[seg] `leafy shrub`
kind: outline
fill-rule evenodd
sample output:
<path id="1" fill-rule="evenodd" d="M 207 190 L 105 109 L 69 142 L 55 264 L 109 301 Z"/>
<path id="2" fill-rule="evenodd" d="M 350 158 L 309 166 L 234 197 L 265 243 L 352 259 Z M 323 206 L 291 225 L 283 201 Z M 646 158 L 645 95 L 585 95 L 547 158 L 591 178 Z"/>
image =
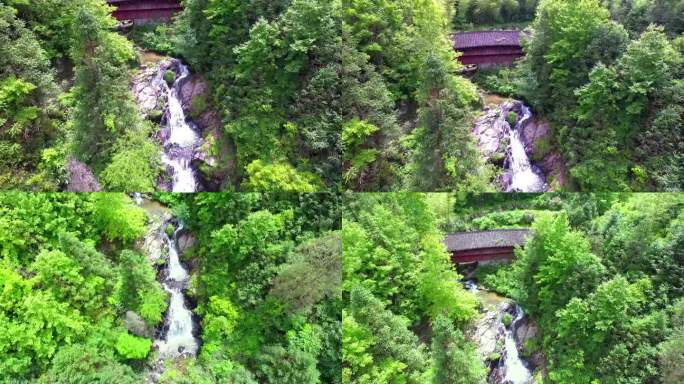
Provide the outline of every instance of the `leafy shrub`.
<path id="1" fill-rule="evenodd" d="M 502 318 L 502 322 L 504 325 L 504 326 L 508 328 L 511 324 L 513 319 L 511 314 L 507 313 L 505 313 Z"/>
<path id="2" fill-rule="evenodd" d="M 146 358 L 150 351 L 152 343 L 152 341 L 146 338 L 136 336 L 125 333 L 121 333 L 117 338 L 115 346 L 117 352 L 123 357 L 127 359 L 142 359 Z"/>
<path id="3" fill-rule="evenodd" d="M 516 113 L 512 111 L 510 111 L 507 116 L 507 121 L 511 127 L 514 127 L 517 122 L 518 118 Z"/>
<path id="4" fill-rule="evenodd" d="M 164 74 L 164 79 L 169 86 L 171 86 L 174 84 L 176 76 L 175 72 L 174 72 L 171 70 L 167 70 Z"/>
<path id="5" fill-rule="evenodd" d="M 63 346 L 56 354 L 52 362 L 52 366 L 44 378 L 46 383 L 55 384 L 82 384 L 105 383 L 130 384 L 136 384 L 141 382 L 141 378 L 128 366 L 117 362 L 110 354 L 106 354 L 91 346 L 81 345 Z"/>
<path id="6" fill-rule="evenodd" d="M 93 212 L 95 220 L 95 224 L 102 230 L 108 239 L 113 240 L 119 240 L 123 242 L 129 242 L 138 238 L 144 234 L 146 229 L 146 222 L 147 218 L 144 210 L 136 206 L 129 197 L 122 193 L 100 193 L 92 195 L 93 207 Z"/>

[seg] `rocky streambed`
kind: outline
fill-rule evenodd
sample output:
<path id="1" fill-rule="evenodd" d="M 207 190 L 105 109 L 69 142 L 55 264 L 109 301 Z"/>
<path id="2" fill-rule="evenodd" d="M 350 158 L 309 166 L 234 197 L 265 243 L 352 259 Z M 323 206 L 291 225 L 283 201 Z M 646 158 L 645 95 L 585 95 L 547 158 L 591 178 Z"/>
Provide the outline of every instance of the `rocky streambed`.
<path id="1" fill-rule="evenodd" d="M 198 74 L 192 73 L 189 67 L 178 59 L 157 57 L 144 65 L 132 81 L 131 89 L 142 116 L 161 126 L 156 138 L 162 143 L 163 151 L 161 160 L 166 173 L 157 181 L 157 190 L 180 192 L 190 192 L 219 190 L 231 177 L 234 172 L 233 147 L 221 133 L 222 126 L 218 112 L 213 108 L 208 83 Z"/>
<path id="2" fill-rule="evenodd" d="M 475 282 L 469 280 L 465 286 L 479 298 L 482 304 L 482 315 L 467 336 L 476 343 L 479 355 L 489 369 L 488 384 L 539 384 L 534 376 L 536 370 L 542 370 L 545 365 L 544 357 L 540 352 L 531 350 L 538 337 L 539 330 L 533 320 L 526 316 L 523 309 L 513 301 L 479 288 Z"/>
<path id="3" fill-rule="evenodd" d="M 134 194 L 135 202 L 147 211 L 150 223 L 141 248 L 158 271 L 158 279 L 169 296 L 169 305 L 164 317 L 164 321 L 156 329 L 149 329 L 138 315 L 130 311 L 126 315 L 126 325 L 129 331 L 140 336 L 154 339 L 153 348 L 157 353 L 157 358 L 151 364 L 147 372 L 145 382 L 149 384 L 158 383 L 168 364 L 174 364 L 176 360 L 196 356 L 200 345 L 200 330 L 198 319 L 193 312 L 194 304 L 190 297 L 192 290 L 190 286 L 192 268 L 181 261 L 182 254 L 196 242 L 193 235 L 184 230 L 183 224 L 173 217 L 167 208 L 155 202 L 143 198 L 138 194 Z"/>
<path id="4" fill-rule="evenodd" d="M 480 116 L 476 119 L 472 132 L 475 137 L 482 156 L 501 170 L 498 180 L 499 190 L 506 192 L 543 192 L 565 184 L 567 179 L 567 171 L 561 156 L 552 149 L 550 127 L 548 123 L 538 118 L 528 106 L 518 100 L 502 99 L 497 103 L 491 104 L 485 108 Z"/>

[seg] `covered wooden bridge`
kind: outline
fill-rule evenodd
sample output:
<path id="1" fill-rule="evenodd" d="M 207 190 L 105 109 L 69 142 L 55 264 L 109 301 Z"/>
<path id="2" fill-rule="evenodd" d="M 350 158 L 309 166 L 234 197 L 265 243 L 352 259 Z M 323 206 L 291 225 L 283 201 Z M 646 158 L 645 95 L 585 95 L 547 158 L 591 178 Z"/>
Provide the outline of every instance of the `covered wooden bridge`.
<path id="1" fill-rule="evenodd" d="M 454 49 L 462 53 L 458 60 L 465 65 L 470 65 L 474 64 L 481 68 L 500 66 L 507 65 L 512 65 L 514 61 L 524 56 L 524 53 L 520 41 L 521 31 L 479 31 L 477 32 L 470 32 L 456 33 L 451 36 Z"/>
<path id="2" fill-rule="evenodd" d="M 107 0 L 108 4 L 115 7 L 113 15 L 117 20 L 123 21 L 125 20 L 137 22 L 146 22 L 156 20 L 167 20 L 183 9 L 182 5 L 180 0 Z"/>
<path id="3" fill-rule="evenodd" d="M 446 235 L 444 242 L 448 251 L 451 255 L 453 262 L 457 264 L 503 260 L 512 260 L 514 256 L 514 250 L 515 246 L 523 246 L 531 232 L 529 229 L 502 229 L 498 230 L 473 232 L 464 232 Z"/>

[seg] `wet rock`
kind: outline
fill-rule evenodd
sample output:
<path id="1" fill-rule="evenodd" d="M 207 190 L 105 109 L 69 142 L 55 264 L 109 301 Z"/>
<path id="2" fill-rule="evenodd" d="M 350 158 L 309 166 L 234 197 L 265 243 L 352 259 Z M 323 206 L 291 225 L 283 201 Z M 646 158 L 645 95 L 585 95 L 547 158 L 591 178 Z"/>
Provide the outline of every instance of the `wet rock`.
<path id="1" fill-rule="evenodd" d="M 197 74 L 191 74 L 185 81 L 182 85 L 180 89 L 180 100 L 183 108 L 189 110 L 191 107 L 194 100 L 199 97 L 205 97 L 209 95 L 209 87 L 207 83 L 203 78 L 203 77 Z"/>
<path id="2" fill-rule="evenodd" d="M 140 315 L 132 311 L 126 311 L 124 323 L 127 330 L 131 333 L 138 336 L 143 337 L 149 338 L 153 337 L 153 329 L 147 325 Z"/>
<path id="3" fill-rule="evenodd" d="M 550 153 L 537 163 L 539 167 L 545 174 L 549 175 L 549 179 L 554 179 L 551 183 L 551 191 L 568 184 L 569 180 L 569 174 L 566 163 L 560 154 L 554 151 Z"/>
<path id="4" fill-rule="evenodd" d="M 519 321 L 518 325 L 515 331 L 515 339 L 519 350 L 523 350 L 525 343 L 529 340 L 535 339 L 539 334 L 539 329 L 536 323 L 534 323 L 529 317 L 525 317 Z"/>
<path id="5" fill-rule="evenodd" d="M 481 152 L 486 159 L 490 159 L 499 151 L 502 141 L 506 137 L 507 125 L 504 114 L 501 112 L 508 109 L 502 105 L 502 108 L 486 108 L 483 115 L 476 119 L 474 129 L 472 131 L 476 138 L 477 144 Z"/>
<path id="6" fill-rule="evenodd" d="M 196 238 L 194 234 L 186 232 L 182 232 L 177 239 L 177 244 L 179 252 L 182 254 L 189 248 L 195 245 L 196 241 Z"/>
<path id="7" fill-rule="evenodd" d="M 148 258 L 153 265 L 163 262 L 166 245 L 161 235 L 163 232 L 163 221 L 157 220 L 150 224 L 147 233 L 144 238 L 144 242 L 142 246 L 142 250 L 148 257 Z"/>
<path id="8" fill-rule="evenodd" d="M 497 352 L 497 344 L 501 337 L 500 327 L 501 323 L 501 315 L 511 307 L 511 303 L 508 301 L 504 301 L 496 306 L 495 310 L 489 310 L 476 322 L 473 333 L 469 337 L 477 342 L 477 351 L 482 360 L 487 360 L 492 354 Z"/>
<path id="9" fill-rule="evenodd" d="M 546 148 L 538 148 L 537 143 L 544 139 L 549 140 L 550 129 L 550 125 L 547 121 L 541 120 L 537 118 L 533 118 L 526 124 L 521 133 L 521 139 L 526 150 L 529 155 L 536 153 L 540 150 L 544 150 Z"/>
<path id="10" fill-rule="evenodd" d="M 101 187 L 96 177 L 87 165 L 74 159 L 70 159 L 67 164 L 67 168 L 68 178 L 66 192 L 97 192 L 101 191 Z"/>
<path id="11" fill-rule="evenodd" d="M 145 117 L 149 116 L 155 119 L 162 119 L 159 115 L 159 111 L 163 111 L 165 103 L 165 90 L 163 82 L 163 74 L 171 65 L 171 61 L 165 60 L 155 66 L 145 67 L 135 76 L 131 84 L 130 88 L 140 111 Z"/>

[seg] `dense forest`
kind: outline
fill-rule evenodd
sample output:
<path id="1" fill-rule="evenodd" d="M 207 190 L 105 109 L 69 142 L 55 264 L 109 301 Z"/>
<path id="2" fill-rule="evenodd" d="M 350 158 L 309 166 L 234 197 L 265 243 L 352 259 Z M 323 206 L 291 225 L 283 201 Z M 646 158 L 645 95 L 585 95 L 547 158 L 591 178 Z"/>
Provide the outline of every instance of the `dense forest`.
<path id="1" fill-rule="evenodd" d="M 19 0 L 0 5 L 0 47 L 2 59 L 0 74 L 0 139 L 0 185 L 7 189 L 56 190 L 65 188 L 75 160 L 88 167 L 104 189 L 122 191 L 153 191 L 165 172 L 161 157 L 159 117 L 143 115 L 137 108 L 129 87 L 132 77 L 139 72 L 147 51 L 180 56 L 210 83 L 211 93 L 192 100 L 189 114 L 201 115 L 207 109 L 218 110 L 217 135 L 205 138 L 208 153 L 220 157 L 221 189 L 311 191 L 334 188 L 340 178 L 341 91 L 338 83 L 343 70 L 339 63 L 341 33 L 338 3 L 326 1 L 258 1 L 246 2 L 190 0 L 184 2 L 185 10 L 170 24 L 134 26 L 132 30 L 124 30 L 111 15 L 112 8 L 102 0 L 75 1 Z"/>
<path id="2" fill-rule="evenodd" d="M 341 261 L 338 196 L 324 194 L 300 195 L 236 194 L 156 195 L 166 206 L 147 200 L 138 207 L 128 195 L 111 193 L 85 194 L 42 194 L 0 193 L 0 324 L 3 330 L 0 340 L 0 383 L 80 383 L 340 383 Z M 175 309 L 168 308 L 170 287 L 160 284 L 172 259 L 170 247 L 160 246 L 155 259 L 147 244 L 174 231 L 186 238 L 172 237 L 190 274 L 185 300 L 197 323 L 194 332 L 200 343 L 200 354 L 168 359 L 159 356 L 160 336 L 169 328 Z"/>
<path id="3" fill-rule="evenodd" d="M 350 383 L 533 383 L 680 383 L 684 378 L 682 367 L 684 348 L 684 261 L 682 252 L 684 199 L 677 194 L 498 194 L 470 195 L 390 193 L 357 195 L 345 202 L 342 233 L 344 262 L 343 287 L 343 381 Z M 496 294 L 463 289 L 463 273 L 489 290 L 518 303 L 538 332 L 518 344 L 520 356 L 535 362 L 526 380 L 502 381 L 493 374 L 512 359 L 510 350 L 503 354 L 501 344 L 492 345 L 494 352 L 480 357 L 483 335 L 476 330 L 491 310 L 484 298 Z M 482 264 L 474 270 L 453 266 L 442 241 L 444 233 L 529 227 L 533 234 L 516 250 L 513 263 Z M 499 314 L 503 327 L 511 327 L 511 315 L 506 312 Z"/>
<path id="4" fill-rule="evenodd" d="M 684 9 L 683 1 L 544 0 L 374 1 L 340 0 L 225 1 L 183 0 L 184 10 L 167 23 L 126 26 L 110 16 L 113 9 L 101 1 L 12 0 L 0 6 L 0 125 L 0 185 L 5 189 L 154 191 L 162 188 L 172 172 L 163 157 L 174 151 L 165 140 L 170 119 L 164 109 L 144 112 L 129 84 L 153 64 L 151 52 L 188 63 L 193 79 L 205 91 L 182 102 L 185 115 L 198 123 L 201 139 L 189 160 L 205 190 L 308 191 L 339 189 L 362 191 L 414 190 L 419 191 L 492 191 L 499 189 L 497 164 L 483 157 L 471 132 L 489 94 L 517 98 L 531 105 L 539 120 L 551 124 L 551 135 L 536 144 L 534 158 L 557 152 L 562 159 L 563 177 L 549 176 L 553 189 L 593 191 L 680 190 L 682 186 L 682 100 Z M 511 68 L 479 71 L 474 77 L 465 74 L 449 36 L 453 31 L 523 29 L 524 57 Z M 171 86 L 179 75 L 167 69 L 164 78 Z"/>
<path id="5" fill-rule="evenodd" d="M 424 10 L 412 2 L 383 3 L 365 10 L 373 16 L 359 16 L 359 20 L 373 20 L 372 35 L 351 40 L 362 47 L 369 44 L 371 52 L 366 49 L 373 70 L 380 75 L 388 96 L 381 99 L 386 101 L 359 115 L 361 120 L 372 125 L 365 128 L 365 132 L 373 132 L 364 145 L 382 154 L 366 167 L 365 179 L 356 181 L 357 188 L 372 191 L 392 189 L 431 191 L 456 189 L 470 191 L 492 189 L 496 173 L 481 164 L 469 134 L 482 103 L 472 83 L 457 74 L 459 67 L 447 36 L 451 30 L 527 28 L 522 42 L 525 55 L 514 67 L 480 73 L 474 80 L 485 92 L 517 97 L 527 102 L 551 124 L 552 134 L 540 151 L 559 150 L 569 169 L 569 179 L 556 189 L 600 191 L 647 190 L 680 190 L 682 186 L 682 150 L 680 137 L 684 126 L 681 101 L 684 13 L 684 1 L 618 1 L 546 0 L 542 1 L 490 0 L 460 0 L 453 9 L 449 3 L 435 8 L 436 2 L 420 2 L 426 6 Z M 388 10 L 394 13 L 394 23 L 377 23 Z M 356 168 L 357 160 L 345 167 L 345 177 Z M 424 25 L 419 15 L 430 15 L 430 23 Z M 365 152 L 355 151 L 369 159 Z"/>

